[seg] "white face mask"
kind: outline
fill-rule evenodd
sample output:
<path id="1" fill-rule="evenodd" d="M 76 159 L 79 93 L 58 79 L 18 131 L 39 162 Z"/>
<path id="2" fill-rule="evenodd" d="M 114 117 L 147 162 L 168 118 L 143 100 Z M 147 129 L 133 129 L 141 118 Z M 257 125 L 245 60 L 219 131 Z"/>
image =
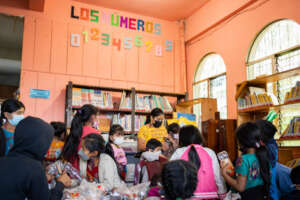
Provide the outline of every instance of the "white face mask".
<path id="1" fill-rule="evenodd" d="M 162 151 L 153 152 L 147 151 L 148 152 L 144 152 L 142 155 L 142 159 L 143 158 L 148 161 L 150 162 L 154 161 L 159 160 L 159 158 L 162 153 Z"/>
<path id="2" fill-rule="evenodd" d="M 113 142 L 113 143 L 117 145 L 122 145 L 120 144 L 124 143 L 124 138 L 122 137 L 116 137 Z"/>
<path id="3" fill-rule="evenodd" d="M 179 139 L 179 134 L 173 134 L 174 139 Z"/>

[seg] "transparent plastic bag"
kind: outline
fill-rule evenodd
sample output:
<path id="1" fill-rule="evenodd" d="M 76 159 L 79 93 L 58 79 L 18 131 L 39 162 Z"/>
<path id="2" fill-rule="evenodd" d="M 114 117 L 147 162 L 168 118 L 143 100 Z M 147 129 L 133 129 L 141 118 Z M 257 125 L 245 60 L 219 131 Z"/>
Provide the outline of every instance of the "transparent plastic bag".
<path id="1" fill-rule="evenodd" d="M 101 185 L 102 184 L 91 183 L 87 181 L 84 179 L 79 186 L 71 189 L 65 189 L 64 192 L 62 200 L 99 200 L 104 196 L 105 192 L 105 191 Z"/>
<path id="2" fill-rule="evenodd" d="M 135 186 L 129 187 L 125 186 L 117 188 L 114 189 L 105 196 L 100 199 L 102 200 L 141 200 L 145 198 L 146 198 L 148 190 L 149 190 L 150 182 L 146 182 Z"/>

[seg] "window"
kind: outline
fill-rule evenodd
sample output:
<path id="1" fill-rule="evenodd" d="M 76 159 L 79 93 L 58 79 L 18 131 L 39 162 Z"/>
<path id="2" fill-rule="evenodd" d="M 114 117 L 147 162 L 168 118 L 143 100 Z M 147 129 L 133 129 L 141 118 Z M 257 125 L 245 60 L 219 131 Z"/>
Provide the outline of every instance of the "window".
<path id="1" fill-rule="evenodd" d="M 196 71 L 193 86 L 193 93 L 194 99 L 201 98 L 217 98 L 218 110 L 222 119 L 227 119 L 227 107 L 226 84 L 226 67 L 224 62 L 221 56 L 217 54 L 209 54 L 203 58 L 200 63 Z M 195 104 L 194 108 L 194 112 L 197 116 L 201 115 L 201 106 Z"/>
<path id="2" fill-rule="evenodd" d="M 271 75 L 269 74 L 285 71 L 300 66 L 300 25 L 294 21 L 285 19 L 274 22 L 264 28 L 257 36 L 250 50 L 247 61 L 247 80 L 255 79 L 257 76 L 264 75 Z M 271 84 L 273 83 L 268 84 L 268 92 L 275 93 L 280 103 L 284 103 L 285 93 L 297 84 L 295 83 L 300 80 L 300 76 L 282 80 L 277 83 Z M 284 131 L 294 116 L 300 115 L 300 111 L 289 108 L 281 109 L 281 116 L 279 127 L 280 132 Z M 280 53 L 284 51 L 286 53 Z"/>

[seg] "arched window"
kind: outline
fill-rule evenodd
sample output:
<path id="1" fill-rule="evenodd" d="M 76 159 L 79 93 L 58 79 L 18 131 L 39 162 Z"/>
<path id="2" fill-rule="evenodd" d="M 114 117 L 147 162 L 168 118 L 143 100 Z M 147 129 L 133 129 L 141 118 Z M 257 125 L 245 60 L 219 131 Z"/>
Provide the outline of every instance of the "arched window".
<path id="1" fill-rule="evenodd" d="M 267 75 L 292 69 L 300 66 L 300 25 L 292 20 L 285 19 L 276 21 L 266 26 L 258 35 L 254 41 L 250 49 L 247 60 L 247 79 L 250 80 L 262 75 Z M 300 76 L 282 80 L 273 84 L 272 83 L 268 84 L 268 92 L 273 93 L 278 97 L 279 103 L 284 103 L 285 94 L 293 87 L 295 86 L 297 81 L 300 81 Z M 299 109 L 286 108 L 281 110 L 281 114 L 280 127 L 282 132 L 286 128 L 293 117 L 299 115 L 300 113 Z"/>
<path id="2" fill-rule="evenodd" d="M 201 61 L 196 71 L 193 86 L 193 99 L 202 98 L 217 98 L 218 110 L 222 119 L 227 119 L 227 107 L 226 84 L 226 67 L 224 62 L 221 56 L 215 53 L 206 55 Z M 201 116 L 201 107 L 196 105 L 194 108 L 194 113 Z"/>

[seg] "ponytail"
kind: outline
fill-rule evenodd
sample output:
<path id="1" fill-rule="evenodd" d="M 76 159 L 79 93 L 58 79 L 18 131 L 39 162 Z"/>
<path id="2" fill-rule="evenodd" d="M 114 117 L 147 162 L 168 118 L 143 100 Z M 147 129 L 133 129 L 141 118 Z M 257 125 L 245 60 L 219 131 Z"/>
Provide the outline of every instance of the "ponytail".
<path id="1" fill-rule="evenodd" d="M 89 121 L 92 115 L 96 115 L 97 113 L 97 108 L 92 105 L 87 104 L 80 108 L 75 115 L 71 123 L 71 126 L 70 133 L 66 139 L 66 142 L 63 149 L 61 154 L 61 158 L 69 162 L 74 162 L 78 157 L 78 148 L 82 138 L 82 133 L 84 124 Z"/>
<path id="2" fill-rule="evenodd" d="M 238 140 L 240 144 L 243 149 L 251 148 L 255 148 L 255 153 L 257 158 L 259 162 L 260 174 L 264 182 L 265 192 L 269 200 L 269 194 L 271 174 L 270 172 L 271 168 L 271 164 L 269 158 L 269 153 L 267 149 L 263 143 L 261 139 L 261 132 L 259 128 L 255 123 L 251 122 L 247 122 L 239 126 L 239 127 L 236 131 L 236 135 Z"/>
<path id="3" fill-rule="evenodd" d="M 267 200 L 268 198 L 269 200 L 269 193 L 271 182 L 270 164 L 269 159 L 269 154 L 267 148 L 263 145 L 259 144 L 258 146 L 260 147 L 256 148 L 256 153 L 255 153 L 259 161 L 260 169 L 260 173 L 262 178 L 264 182 L 265 191 L 268 196 Z"/>
<path id="4" fill-rule="evenodd" d="M 197 169 L 198 170 L 199 170 L 201 166 L 201 162 L 198 154 L 194 146 L 195 145 L 192 145 L 188 154 L 188 156 L 189 162 L 193 163 Z"/>

